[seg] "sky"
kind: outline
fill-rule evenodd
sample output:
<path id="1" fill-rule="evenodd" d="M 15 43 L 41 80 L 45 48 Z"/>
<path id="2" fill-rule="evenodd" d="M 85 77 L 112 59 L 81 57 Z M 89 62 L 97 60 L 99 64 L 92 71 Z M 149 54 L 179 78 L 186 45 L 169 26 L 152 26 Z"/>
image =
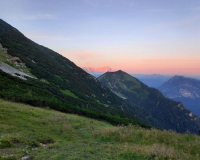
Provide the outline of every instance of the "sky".
<path id="1" fill-rule="evenodd" d="M 64 56 L 75 63 L 78 67 L 91 67 L 96 68 L 105 66 L 109 66 L 114 70 L 122 70 L 132 74 L 159 74 L 170 75 L 174 74 L 183 75 L 200 75 L 200 0 L 33 0 L 0 0 L 0 18 L 15 27 L 26 36 L 37 43 L 49 48 Z"/>

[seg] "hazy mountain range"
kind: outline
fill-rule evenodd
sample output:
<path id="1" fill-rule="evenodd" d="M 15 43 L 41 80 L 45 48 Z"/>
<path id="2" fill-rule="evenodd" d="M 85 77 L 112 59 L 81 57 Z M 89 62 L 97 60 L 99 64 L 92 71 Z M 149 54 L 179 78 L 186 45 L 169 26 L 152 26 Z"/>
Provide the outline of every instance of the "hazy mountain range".
<path id="1" fill-rule="evenodd" d="M 137 78 L 142 82 L 150 87 L 158 88 L 159 87 L 165 82 L 169 80 L 172 76 L 167 75 L 151 74 L 153 75 L 147 74 L 131 74 L 132 76 Z M 106 72 L 110 72 L 113 71 L 110 67 L 106 66 L 106 67 L 95 68 L 91 67 L 83 67 L 82 69 L 89 73 L 90 74 L 97 78 L 99 77 Z"/>
<path id="2" fill-rule="evenodd" d="M 157 89 L 175 75 L 169 75 L 153 74 L 129 74 L 132 76 L 138 79 L 142 82 L 150 87 L 152 87 L 157 88 Z M 110 72 L 115 71 L 110 68 L 111 67 L 106 66 L 105 67 L 101 67 L 97 68 L 93 67 L 83 67 L 82 69 L 89 73 L 90 74 L 97 78 L 99 77 L 106 72 Z M 192 76 L 191 74 L 190 78 L 194 78 L 195 79 L 200 80 L 200 76 Z"/>
<path id="3" fill-rule="evenodd" d="M 150 75 L 146 74 L 131 74 L 132 76 L 137 78 L 138 79 L 142 82 L 150 87 L 158 88 L 159 87 L 164 83 L 168 81 L 172 76 L 168 75 L 152 74 L 153 75 L 148 74 Z"/>

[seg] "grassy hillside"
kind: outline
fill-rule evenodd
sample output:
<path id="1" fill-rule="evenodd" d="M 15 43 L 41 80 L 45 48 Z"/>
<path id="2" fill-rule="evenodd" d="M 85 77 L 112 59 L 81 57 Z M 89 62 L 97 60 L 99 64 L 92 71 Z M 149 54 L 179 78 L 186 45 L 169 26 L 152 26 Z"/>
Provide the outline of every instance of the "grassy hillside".
<path id="1" fill-rule="evenodd" d="M 23 157 L 27 156 L 31 159 L 42 160 L 50 159 L 54 160 L 67 159 L 67 160 L 74 159 L 78 160 L 85 159 L 112 159 L 116 160 L 131 159 L 146 159 L 144 160 L 153 159 L 192 159 L 197 160 L 200 152 L 200 138 L 189 134 L 178 134 L 174 132 L 167 132 L 154 129 L 148 130 L 133 126 L 123 127 L 122 126 L 118 127 L 113 126 L 107 123 L 75 115 L 61 113 L 47 108 L 43 109 L 29 106 L 24 104 L 8 102 L 0 99 L 0 159 L 7 160 L 21 159 Z"/>

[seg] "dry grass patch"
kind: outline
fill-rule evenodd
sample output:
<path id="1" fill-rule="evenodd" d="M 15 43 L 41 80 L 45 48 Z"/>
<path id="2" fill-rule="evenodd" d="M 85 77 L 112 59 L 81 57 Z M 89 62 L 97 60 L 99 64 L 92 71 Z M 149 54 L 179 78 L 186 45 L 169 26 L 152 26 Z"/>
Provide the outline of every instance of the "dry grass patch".
<path id="1" fill-rule="evenodd" d="M 117 127 L 116 129 L 110 130 L 108 129 L 103 131 L 99 131 L 95 132 L 94 136 L 101 139 L 102 141 L 107 142 L 112 142 L 114 146 L 118 146 L 119 150 L 124 151 L 124 153 L 129 153 L 133 152 L 138 154 L 145 155 L 149 157 L 161 159 L 163 158 L 172 159 L 197 159 L 198 156 L 199 158 L 200 148 L 200 139 L 198 136 L 190 134 L 179 134 L 175 132 L 169 131 L 171 132 L 163 131 L 162 131 L 155 129 L 148 130 L 130 125 L 126 127 L 124 126 Z"/>

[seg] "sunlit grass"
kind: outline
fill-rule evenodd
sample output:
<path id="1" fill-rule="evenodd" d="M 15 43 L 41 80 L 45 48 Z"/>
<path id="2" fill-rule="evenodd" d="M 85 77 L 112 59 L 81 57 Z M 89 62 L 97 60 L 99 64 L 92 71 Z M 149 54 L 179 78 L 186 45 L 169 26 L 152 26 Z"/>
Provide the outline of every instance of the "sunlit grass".
<path id="1" fill-rule="evenodd" d="M 69 90 L 65 89 L 67 90 L 61 90 L 62 93 L 66 95 L 71 96 L 71 97 L 79 99 L 74 93 Z"/>

